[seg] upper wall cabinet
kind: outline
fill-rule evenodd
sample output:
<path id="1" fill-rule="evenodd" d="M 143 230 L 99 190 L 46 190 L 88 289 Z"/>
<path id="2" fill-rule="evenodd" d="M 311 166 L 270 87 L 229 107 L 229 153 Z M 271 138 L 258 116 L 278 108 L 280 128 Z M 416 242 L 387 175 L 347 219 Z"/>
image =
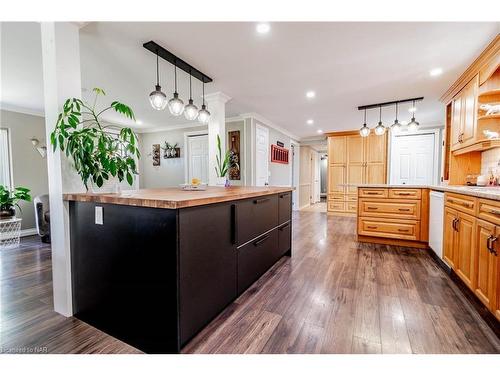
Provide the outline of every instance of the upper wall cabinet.
<path id="1" fill-rule="evenodd" d="M 443 96 L 441 100 L 445 102 L 450 110 L 446 112 L 452 115 L 447 117 L 447 133 L 446 140 L 452 155 L 460 155 L 473 152 L 479 152 L 500 146 L 499 134 L 500 129 L 500 37 L 497 37 Z"/>

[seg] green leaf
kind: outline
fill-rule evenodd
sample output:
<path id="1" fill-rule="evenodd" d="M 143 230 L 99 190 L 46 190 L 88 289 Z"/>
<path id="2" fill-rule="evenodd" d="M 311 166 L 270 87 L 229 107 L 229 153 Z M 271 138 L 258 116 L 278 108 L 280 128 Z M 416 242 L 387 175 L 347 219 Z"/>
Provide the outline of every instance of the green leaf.
<path id="1" fill-rule="evenodd" d="M 133 184 L 133 178 L 131 174 L 129 174 L 131 173 L 127 171 L 126 176 L 128 184 L 132 186 Z"/>
<path id="2" fill-rule="evenodd" d="M 94 87 L 93 92 L 97 94 L 95 95 L 101 95 L 105 96 L 107 94 L 104 92 L 105 91 L 99 88 L 95 88 Z"/>

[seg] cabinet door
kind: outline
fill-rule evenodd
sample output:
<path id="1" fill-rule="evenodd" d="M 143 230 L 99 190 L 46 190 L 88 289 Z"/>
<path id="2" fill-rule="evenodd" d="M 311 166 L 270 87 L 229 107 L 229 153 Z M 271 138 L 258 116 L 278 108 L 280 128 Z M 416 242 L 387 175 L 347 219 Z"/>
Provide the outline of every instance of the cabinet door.
<path id="1" fill-rule="evenodd" d="M 329 194 L 343 194 L 345 191 L 345 186 L 340 186 L 345 183 L 345 165 L 330 165 L 329 170 Z"/>
<path id="2" fill-rule="evenodd" d="M 460 141 L 461 137 L 462 125 L 462 98 L 461 94 L 457 94 L 459 95 L 453 99 L 452 104 L 452 109 L 451 132 L 451 149 L 454 150 L 460 148 L 461 144 Z"/>
<path id="3" fill-rule="evenodd" d="M 477 74 L 466 86 L 463 90 L 464 92 L 462 99 L 463 110 L 462 115 L 463 115 L 462 124 L 462 140 L 461 138 L 462 147 L 471 144 L 475 142 L 476 138 L 476 124 L 477 102 L 478 81 L 479 79 Z"/>
<path id="4" fill-rule="evenodd" d="M 457 233 L 454 228 L 454 223 L 457 216 L 457 212 L 456 210 L 445 207 L 444 216 L 444 226 L 443 230 L 444 234 L 443 241 L 443 258 L 446 262 L 451 268 L 455 268 L 455 253 L 454 248 L 456 240 L 455 239 Z"/>
<path id="5" fill-rule="evenodd" d="M 493 307 L 494 303 L 495 287 L 495 279 L 496 257 L 488 249 L 488 238 L 496 235 L 495 231 L 496 229 L 495 225 L 482 220 L 477 220 L 475 228 L 476 236 L 475 257 L 475 269 L 474 275 L 475 293 L 480 300 L 488 307 Z M 499 247 L 497 243 L 493 244 L 497 250 Z"/>
<path id="6" fill-rule="evenodd" d="M 366 137 L 366 154 L 365 163 L 385 163 L 386 161 L 387 132 L 383 135 L 379 136 L 375 134 L 371 134 L 370 136 Z"/>
<path id="7" fill-rule="evenodd" d="M 237 296 L 237 253 L 232 231 L 234 230 L 234 209 L 230 203 L 223 203 L 183 209 L 179 210 L 178 226 L 179 236 L 179 307 L 181 344 L 185 343 L 207 324 Z M 155 297 L 162 298 L 161 294 Z"/>
<path id="8" fill-rule="evenodd" d="M 456 225 L 457 229 L 458 229 L 457 242 L 455 246 L 456 254 L 456 268 L 455 270 L 457 274 L 472 291 L 474 287 L 473 279 L 474 261 L 474 254 L 473 250 L 475 242 L 474 239 L 475 238 L 474 233 L 475 217 L 458 211 L 458 221 Z"/>
<path id="9" fill-rule="evenodd" d="M 365 170 L 365 183 L 374 184 L 386 184 L 386 163 L 367 163 Z"/>
<path id="10" fill-rule="evenodd" d="M 346 136 L 334 136 L 328 138 L 328 156 L 329 164 L 346 164 Z"/>
<path id="11" fill-rule="evenodd" d="M 360 184 L 364 183 L 365 167 L 361 164 L 358 163 L 354 164 L 348 164 L 346 174 L 347 184 Z M 357 194 L 357 187 L 353 186 L 347 186 L 347 194 Z"/>
<path id="12" fill-rule="evenodd" d="M 353 135 L 351 136 L 347 136 L 347 164 L 363 164 L 365 160 L 365 145 L 364 138 L 359 135 Z"/>

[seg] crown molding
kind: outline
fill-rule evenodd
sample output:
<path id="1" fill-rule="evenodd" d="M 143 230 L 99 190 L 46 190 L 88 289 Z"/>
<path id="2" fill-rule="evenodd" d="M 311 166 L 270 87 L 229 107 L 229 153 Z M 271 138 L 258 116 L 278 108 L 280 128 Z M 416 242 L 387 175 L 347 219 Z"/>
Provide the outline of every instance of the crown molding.
<path id="1" fill-rule="evenodd" d="M 210 103 L 211 102 L 219 102 L 226 103 L 233 98 L 220 91 L 217 92 L 216 92 L 208 94 L 205 95 L 205 101 Z"/>
<path id="2" fill-rule="evenodd" d="M 19 113 L 36 116 L 41 117 L 45 117 L 44 111 L 42 110 L 18 106 L 7 103 L 0 103 L 0 109 L 6 111 L 14 112 Z"/>
<path id="3" fill-rule="evenodd" d="M 172 131 L 189 128 L 198 128 L 202 130 L 208 129 L 208 127 L 209 126 L 196 123 L 196 124 L 191 123 L 189 124 L 165 125 L 165 126 L 146 128 L 134 128 L 134 132 L 142 134 L 143 133 L 154 133 L 161 132 Z"/>
<path id="4" fill-rule="evenodd" d="M 248 113 L 241 114 L 238 116 L 245 118 L 249 118 L 247 117 L 253 118 L 258 121 L 264 125 L 274 129 L 282 133 L 287 136 L 296 141 L 300 141 L 300 137 L 277 125 L 263 116 L 262 116 L 257 113 L 252 112 Z"/>

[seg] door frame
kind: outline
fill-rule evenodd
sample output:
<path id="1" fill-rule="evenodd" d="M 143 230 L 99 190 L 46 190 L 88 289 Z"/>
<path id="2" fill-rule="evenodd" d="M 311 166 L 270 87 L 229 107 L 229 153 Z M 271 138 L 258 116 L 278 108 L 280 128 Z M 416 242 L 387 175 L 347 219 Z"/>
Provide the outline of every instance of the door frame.
<path id="1" fill-rule="evenodd" d="M 192 136 L 200 136 L 207 135 L 208 137 L 208 130 L 204 130 L 200 131 L 196 131 L 186 132 L 184 134 L 184 148 L 185 152 L 184 173 L 184 182 L 188 184 L 189 169 L 190 151 L 188 145 L 188 138 Z"/>
<path id="2" fill-rule="evenodd" d="M 430 135 L 434 135 L 434 157 L 435 161 L 433 171 L 433 184 L 439 184 L 439 180 L 441 165 L 441 152 L 440 154 L 441 146 L 440 148 L 441 140 L 442 128 L 432 128 L 430 129 L 423 129 L 418 131 L 414 133 L 406 134 L 395 134 L 392 132 L 390 132 L 390 141 L 388 146 L 387 159 L 388 157 L 387 168 L 387 179 L 390 183 L 391 179 L 392 153 L 393 143 L 397 137 L 406 136 Z"/>
<path id="3" fill-rule="evenodd" d="M 292 165 L 291 164 L 290 182 L 290 186 L 294 188 L 292 192 L 292 210 L 299 210 L 299 202 L 300 202 L 299 198 L 300 170 L 300 145 L 298 142 L 291 140 L 290 150 L 291 156 L 290 160 Z"/>
<path id="4" fill-rule="evenodd" d="M 266 176 L 267 183 L 269 186 L 269 181 L 270 153 L 270 149 L 269 151 L 270 146 L 269 142 L 270 136 L 269 128 L 266 126 L 258 122 L 256 122 L 253 137 L 254 142 L 253 147 L 254 160 L 253 160 L 255 167 L 254 172 L 254 185 L 257 186 L 257 161 L 256 157 L 257 153 L 257 142 L 256 138 L 257 129 L 259 128 L 263 129 L 268 132 L 267 133 L 267 178 Z"/>

